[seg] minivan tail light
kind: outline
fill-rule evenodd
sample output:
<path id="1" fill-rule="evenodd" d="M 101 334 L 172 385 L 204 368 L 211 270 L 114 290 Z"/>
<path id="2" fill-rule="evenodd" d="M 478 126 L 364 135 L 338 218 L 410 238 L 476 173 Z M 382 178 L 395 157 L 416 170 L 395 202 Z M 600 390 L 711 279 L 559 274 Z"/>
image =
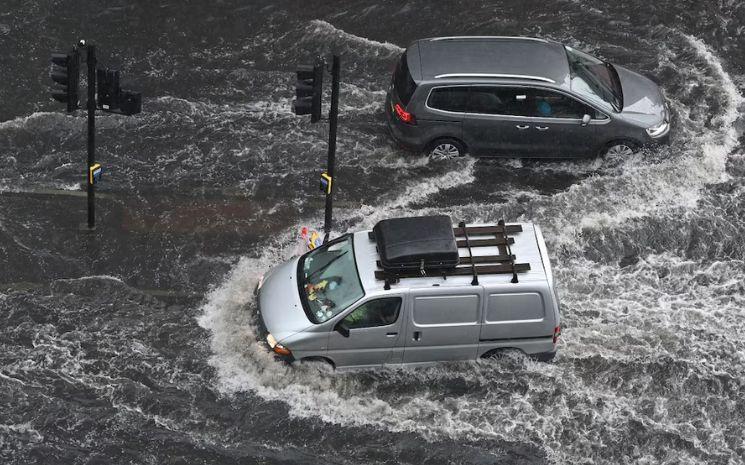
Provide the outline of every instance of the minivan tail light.
<path id="1" fill-rule="evenodd" d="M 560 326 L 556 326 L 554 329 L 553 336 L 553 344 L 556 344 L 561 334 L 561 328 Z"/>
<path id="2" fill-rule="evenodd" d="M 416 120 L 413 114 L 407 111 L 397 102 L 394 107 L 396 113 L 398 117 L 402 122 L 413 125 L 416 124 Z"/>

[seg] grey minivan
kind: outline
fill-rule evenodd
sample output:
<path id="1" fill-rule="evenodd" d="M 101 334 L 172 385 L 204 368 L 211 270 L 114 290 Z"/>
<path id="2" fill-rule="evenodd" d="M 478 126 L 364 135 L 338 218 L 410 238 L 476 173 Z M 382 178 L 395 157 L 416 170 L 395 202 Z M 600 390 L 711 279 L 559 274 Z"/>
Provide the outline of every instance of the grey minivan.
<path id="1" fill-rule="evenodd" d="M 670 128 L 669 113 L 662 91 L 652 80 L 623 67 L 606 62 L 573 48 L 551 40 L 517 37 L 441 37 L 416 41 L 408 47 L 397 64 L 387 96 L 385 112 L 392 137 L 403 146 L 439 158 L 457 157 L 465 154 L 519 157 L 556 157 L 567 158 L 611 154 L 625 156 L 644 146 L 667 142 Z"/>
<path id="2" fill-rule="evenodd" d="M 534 224 L 459 225 L 454 227 L 447 215 L 381 220 L 372 230 L 346 234 L 277 267 L 262 278 L 257 287 L 260 335 L 270 350 L 287 361 L 324 361 L 335 367 L 367 368 L 388 365 L 420 365 L 443 361 L 470 360 L 498 355 L 507 351 L 520 351 L 538 360 L 549 361 L 554 357 L 560 332 L 559 303 L 546 247 L 540 228 Z"/>

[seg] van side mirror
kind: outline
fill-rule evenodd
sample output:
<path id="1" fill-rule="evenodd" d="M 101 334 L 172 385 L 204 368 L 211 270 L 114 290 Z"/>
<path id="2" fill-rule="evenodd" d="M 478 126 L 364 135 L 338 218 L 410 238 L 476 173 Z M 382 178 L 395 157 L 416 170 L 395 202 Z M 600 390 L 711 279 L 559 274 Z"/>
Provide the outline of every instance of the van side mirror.
<path id="1" fill-rule="evenodd" d="M 588 125 L 589 124 L 591 120 L 591 116 L 589 114 L 585 114 L 582 119 L 582 125 L 583 127 Z"/>
<path id="2" fill-rule="evenodd" d="M 348 327 L 341 322 L 340 322 L 335 326 L 334 330 L 336 331 L 344 337 L 346 338 L 350 337 L 350 331 Z"/>

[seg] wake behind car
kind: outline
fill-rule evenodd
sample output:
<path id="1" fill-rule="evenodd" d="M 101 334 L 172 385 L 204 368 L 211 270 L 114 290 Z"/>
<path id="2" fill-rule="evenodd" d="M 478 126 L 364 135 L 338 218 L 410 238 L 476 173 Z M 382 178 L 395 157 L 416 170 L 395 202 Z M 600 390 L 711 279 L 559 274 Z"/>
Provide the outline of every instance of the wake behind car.
<path id="1" fill-rule="evenodd" d="M 384 365 L 418 365 L 442 361 L 469 360 L 497 355 L 507 350 L 519 350 L 538 360 L 549 361 L 555 356 L 560 329 L 559 305 L 545 243 L 539 227 L 533 224 L 459 225 L 454 227 L 447 215 L 383 220 L 371 230 L 347 234 L 278 267 L 261 279 L 257 292 L 262 335 L 271 350 L 288 361 L 321 360 L 337 367 L 376 367 Z"/>
<path id="2" fill-rule="evenodd" d="M 662 91 L 653 81 L 624 67 L 603 61 L 586 53 L 550 40 L 516 37 L 442 37 L 415 41 L 402 55 L 396 67 L 387 96 L 385 112 L 392 137 L 404 147 L 440 158 L 458 157 L 465 154 L 519 157 L 580 157 L 610 154 L 625 156 L 643 146 L 667 142 L 670 127 L 669 114 Z"/>

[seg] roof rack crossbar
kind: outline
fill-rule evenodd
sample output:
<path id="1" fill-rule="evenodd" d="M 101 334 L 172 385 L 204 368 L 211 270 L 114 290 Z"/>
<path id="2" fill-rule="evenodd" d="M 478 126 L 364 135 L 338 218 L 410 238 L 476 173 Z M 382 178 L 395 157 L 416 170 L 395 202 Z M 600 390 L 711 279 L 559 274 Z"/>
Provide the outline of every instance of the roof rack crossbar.
<path id="1" fill-rule="evenodd" d="M 495 246 L 513 244 L 514 242 L 514 238 L 508 237 L 498 237 L 494 239 L 474 239 L 469 241 L 471 247 L 480 247 Z M 456 243 L 459 248 L 467 247 L 466 240 L 457 240 Z"/>
<path id="2" fill-rule="evenodd" d="M 478 264 L 500 262 L 509 262 L 514 261 L 516 257 L 513 255 L 509 255 L 504 254 L 500 255 L 481 256 L 465 257 L 460 257 L 460 264 Z"/>
<path id="3" fill-rule="evenodd" d="M 475 266 L 476 271 L 482 275 L 497 274 L 512 274 L 516 272 L 525 272 L 531 269 L 529 263 L 517 263 L 513 264 L 505 263 L 506 264 L 486 265 Z M 375 270 L 375 278 L 379 280 L 389 280 L 389 282 L 396 282 L 400 279 L 407 278 L 421 278 L 420 270 L 403 270 L 395 272 L 388 272 L 381 270 Z M 474 266 L 459 267 L 447 270 L 438 270 L 438 275 L 443 277 L 450 276 L 459 276 L 472 275 Z"/>
<path id="4" fill-rule="evenodd" d="M 505 232 L 510 233 L 517 233 L 523 231 L 522 226 L 518 224 L 514 225 L 509 225 L 501 226 L 497 225 L 479 226 L 470 226 L 466 228 L 465 227 L 465 231 L 471 234 L 489 234 Z M 464 235 L 464 228 L 457 227 L 452 229 L 456 236 Z"/>
<path id="5" fill-rule="evenodd" d="M 465 240 L 466 247 L 468 251 L 470 260 L 471 262 L 471 266 L 473 274 L 473 278 L 471 284 L 475 286 L 479 284 L 478 278 L 478 274 L 476 264 L 473 259 L 474 258 L 470 243 L 468 234 L 468 230 L 464 221 L 459 222 L 459 228 L 462 229 Z"/>

